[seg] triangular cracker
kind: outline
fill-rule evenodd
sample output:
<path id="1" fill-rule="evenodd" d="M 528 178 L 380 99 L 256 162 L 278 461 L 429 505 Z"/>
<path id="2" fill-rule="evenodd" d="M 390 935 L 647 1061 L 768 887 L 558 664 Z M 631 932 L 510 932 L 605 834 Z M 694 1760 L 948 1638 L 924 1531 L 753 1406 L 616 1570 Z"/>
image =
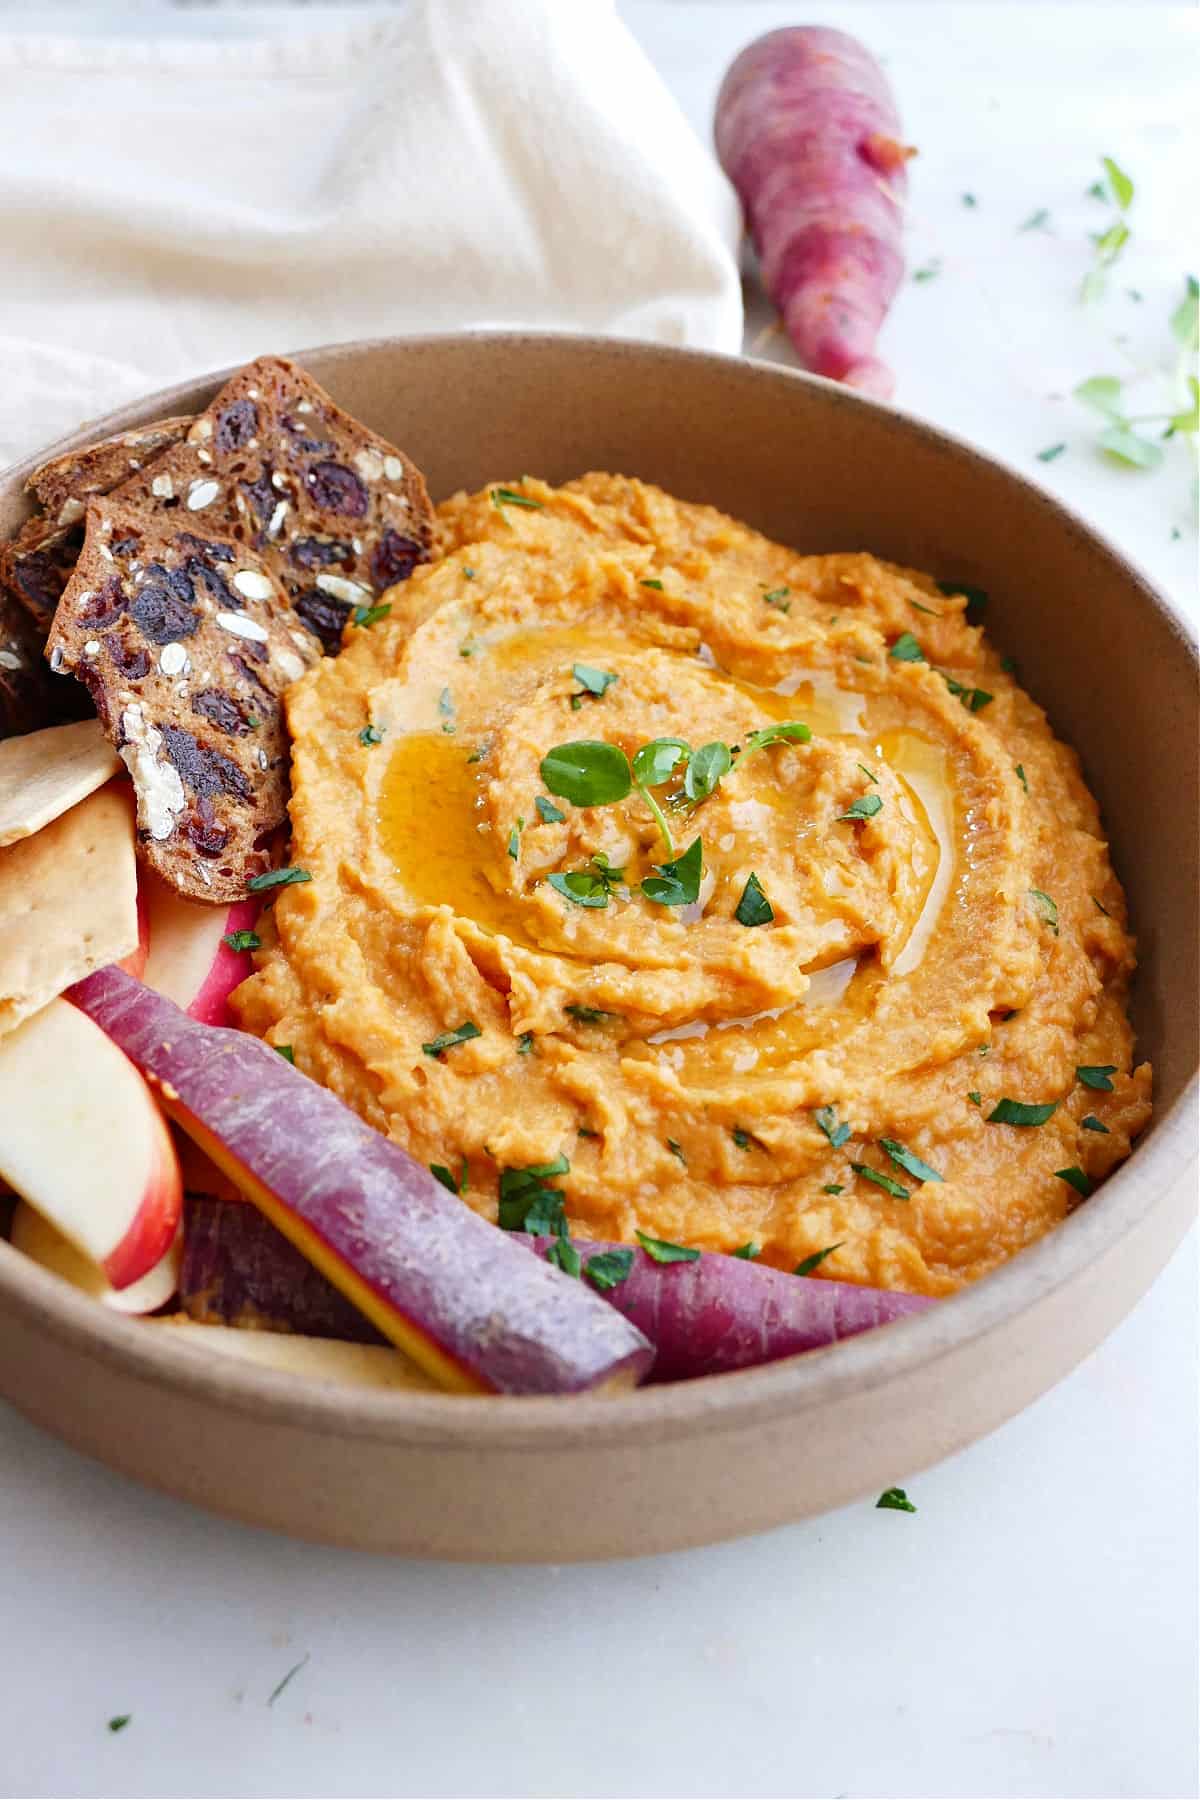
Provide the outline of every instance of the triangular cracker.
<path id="1" fill-rule="evenodd" d="M 97 719 L 89 719 L 34 732 L 0 742 L 0 847 L 30 836 L 72 808 L 111 779 L 120 770 L 120 761 Z"/>
<path id="2" fill-rule="evenodd" d="M 138 944 L 133 812 L 127 784 L 117 783 L 99 790 L 36 834 L 0 850 L 0 1034 L 4 1034 L 90 972 L 129 955 Z"/>

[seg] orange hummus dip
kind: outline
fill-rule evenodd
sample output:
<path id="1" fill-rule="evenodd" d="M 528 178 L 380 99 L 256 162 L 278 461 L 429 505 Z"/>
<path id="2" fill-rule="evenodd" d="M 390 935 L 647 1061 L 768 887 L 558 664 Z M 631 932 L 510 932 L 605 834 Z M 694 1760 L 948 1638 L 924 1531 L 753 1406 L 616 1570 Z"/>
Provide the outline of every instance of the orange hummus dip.
<path id="1" fill-rule="evenodd" d="M 234 1012 L 495 1220 L 502 1171 L 552 1166 L 572 1235 L 633 1242 L 635 1230 L 700 1249 L 742 1250 L 787 1270 L 825 1251 L 820 1275 L 923 1294 L 948 1294 L 1051 1230 L 1125 1155 L 1150 1114 L 1150 1067 L 1135 1067 L 1125 1001 L 1135 955 L 1096 807 L 1070 751 L 970 617 L 969 596 L 865 554 L 800 556 L 715 511 L 622 477 L 594 473 L 557 490 L 528 478 L 441 507 L 437 559 L 387 595 L 391 613 L 347 629 L 345 648 L 287 690 L 293 748 L 292 861 L 313 879 L 281 889 Z M 589 801 L 595 768 L 571 775 L 581 742 L 605 779 L 632 770 L 626 793 Z"/>

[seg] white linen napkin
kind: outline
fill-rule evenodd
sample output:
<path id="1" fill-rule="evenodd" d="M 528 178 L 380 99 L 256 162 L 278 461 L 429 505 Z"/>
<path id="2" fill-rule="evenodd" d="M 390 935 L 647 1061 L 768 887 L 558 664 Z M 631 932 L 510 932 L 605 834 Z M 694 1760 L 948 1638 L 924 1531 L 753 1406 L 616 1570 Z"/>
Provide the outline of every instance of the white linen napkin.
<path id="1" fill-rule="evenodd" d="M 0 463 L 155 385 L 261 353 L 364 336 L 501 324 L 589 331 L 738 351 L 742 325 L 736 201 L 714 163 L 607 0 L 415 0 L 397 13 L 316 32 L 292 28 L 247 38 L 149 41 L 0 34 L 0 236 L 5 258 L 0 314 Z"/>

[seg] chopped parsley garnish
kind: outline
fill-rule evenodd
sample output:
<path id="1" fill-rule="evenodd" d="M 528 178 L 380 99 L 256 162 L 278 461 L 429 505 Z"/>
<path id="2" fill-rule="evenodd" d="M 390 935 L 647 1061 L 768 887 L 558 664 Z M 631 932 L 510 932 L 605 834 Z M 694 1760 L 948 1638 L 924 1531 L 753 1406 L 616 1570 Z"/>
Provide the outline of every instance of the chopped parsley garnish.
<path id="1" fill-rule="evenodd" d="M 1026 794 L 1029 794 L 1029 785 L 1023 765 L 1019 763 L 1014 766 L 1017 775 Z"/>
<path id="2" fill-rule="evenodd" d="M 293 1066 L 295 1065 L 294 1047 L 290 1044 L 278 1045 L 273 1046 L 277 1053 L 289 1064 Z"/>
<path id="3" fill-rule="evenodd" d="M 570 1016 L 582 1023 L 597 1024 L 613 1019 L 620 1016 L 614 1012 L 588 1006 L 582 1004 L 574 1003 L 565 1005 L 564 1011 Z"/>
<path id="4" fill-rule="evenodd" d="M 1037 1127 L 1045 1124 L 1057 1109 L 1058 1102 L 1028 1103 L 1005 1097 L 999 1100 L 993 1110 L 987 1116 L 987 1122 L 994 1122 L 1023 1127 Z"/>
<path id="5" fill-rule="evenodd" d="M 519 859 L 521 834 L 524 828 L 524 821 L 523 817 L 518 817 L 510 832 L 507 844 L 507 856 L 514 861 Z"/>
<path id="6" fill-rule="evenodd" d="M 1107 177 L 1109 189 L 1117 205 L 1123 210 L 1128 208 L 1134 196 L 1134 184 L 1130 178 L 1110 156 L 1103 156 L 1101 160 Z"/>
<path id="7" fill-rule="evenodd" d="M 1095 1091 L 1113 1092 L 1111 1076 L 1118 1072 L 1117 1065 L 1085 1065 L 1076 1067 L 1075 1072 L 1077 1080 L 1086 1087 Z"/>
<path id="8" fill-rule="evenodd" d="M 845 812 L 836 816 L 838 821 L 862 821 L 873 817 L 881 811 L 883 804 L 882 798 L 874 793 L 858 797 Z"/>
<path id="9" fill-rule="evenodd" d="M 358 734 L 358 742 L 365 747 L 374 747 L 383 741 L 383 731 L 372 723 L 364 727 Z"/>
<path id="10" fill-rule="evenodd" d="M 641 891 L 646 898 L 654 903 L 666 906 L 693 904 L 697 901 L 702 874 L 702 841 L 698 836 L 683 854 L 672 860 L 656 866 L 657 874 L 644 878 L 641 884 Z"/>
<path id="11" fill-rule="evenodd" d="M 961 683 L 942 671 L 943 677 L 952 695 L 959 698 L 971 713 L 979 712 L 993 700 L 994 696 L 987 691 Z"/>
<path id="12" fill-rule="evenodd" d="M 1036 459 L 1043 463 L 1050 463 L 1065 453 L 1067 446 L 1065 442 L 1060 442 L 1048 446 L 1036 453 Z"/>
<path id="13" fill-rule="evenodd" d="M 981 1107 L 982 1103 L 982 1097 L 980 1091 L 976 1090 L 970 1090 L 967 1095 L 968 1100 L 977 1107 Z"/>
<path id="14" fill-rule="evenodd" d="M 581 807 L 612 803 L 627 798 L 632 786 L 632 777 L 628 759 L 620 746 L 601 740 L 578 740 L 552 748 L 541 761 L 540 770 L 543 781 L 551 793 Z"/>
<path id="15" fill-rule="evenodd" d="M 467 1160 L 464 1156 L 457 1178 L 447 1166 L 438 1164 L 429 1164 L 431 1173 L 440 1184 L 457 1197 L 461 1197 L 466 1191 L 468 1168 Z"/>
<path id="16" fill-rule="evenodd" d="M 783 613 L 788 613 L 790 609 L 790 603 L 788 597 L 791 591 L 789 586 L 783 586 L 770 590 L 764 590 L 763 597 L 765 604 L 778 610 Z"/>
<path id="17" fill-rule="evenodd" d="M 968 192 L 964 192 L 961 196 L 961 202 L 963 206 L 969 209 L 975 209 L 978 203 L 975 194 Z"/>
<path id="18" fill-rule="evenodd" d="M 614 684 L 619 680 L 619 676 L 614 672 L 597 669 L 581 663 L 574 663 L 572 667 L 572 675 L 581 685 L 582 690 L 593 697 L 600 697 Z"/>
<path id="19" fill-rule="evenodd" d="M 476 570 L 463 564 L 462 569 L 462 573 L 465 579 L 472 580 L 476 578 Z"/>
<path id="20" fill-rule="evenodd" d="M 499 1223 L 502 1229 L 527 1232 L 531 1235 L 557 1235 L 566 1195 L 563 1190 L 545 1185 L 555 1177 L 569 1173 L 570 1165 L 565 1155 L 560 1155 L 548 1163 L 501 1170 L 499 1178 Z"/>
<path id="21" fill-rule="evenodd" d="M 835 1196 L 841 1194 L 844 1190 L 843 1184 L 831 1183 L 823 1186 L 821 1191 L 826 1194 Z"/>
<path id="22" fill-rule="evenodd" d="M 521 1055 L 527 1055 L 531 1053 L 534 1047 L 535 1035 L 532 1031 L 526 1031 L 518 1036 L 516 1041 L 517 1053 Z"/>
<path id="23" fill-rule="evenodd" d="M 756 1260 L 761 1253 L 761 1247 L 757 1242 L 750 1240 L 738 1247 L 730 1253 L 734 1258 L 749 1261 Z"/>
<path id="24" fill-rule="evenodd" d="M 602 909 L 607 907 L 611 892 L 624 881 L 625 869 L 611 867 L 604 852 L 597 852 L 588 866 L 583 869 L 564 873 L 556 872 L 547 877 L 548 884 L 573 904 L 590 909 Z"/>
<path id="25" fill-rule="evenodd" d="M 747 880 L 734 915 L 737 922 L 746 927 L 756 927 L 771 922 L 775 915 L 756 874 L 752 872 Z"/>
<path id="26" fill-rule="evenodd" d="M 1200 284 L 1195 276 L 1187 275 L 1185 282 L 1185 293 L 1170 317 L 1170 330 L 1177 343 L 1185 350 L 1195 351 L 1200 348 Z"/>
<path id="27" fill-rule="evenodd" d="M 919 643 L 911 632 L 905 632 L 892 644 L 889 650 L 890 659 L 902 662 L 924 662 L 926 659 Z"/>
<path id="28" fill-rule="evenodd" d="M 760 1139 L 740 1126 L 731 1127 L 731 1136 L 737 1148 L 744 1150 L 755 1147 L 767 1152 L 767 1147 Z"/>
<path id="29" fill-rule="evenodd" d="M 808 743 L 811 739 L 811 729 L 801 721 L 785 721 L 752 733 L 747 737 L 743 750 L 742 755 L 783 742 Z"/>
<path id="30" fill-rule="evenodd" d="M 457 1028 L 440 1035 L 433 1040 L 422 1044 L 422 1050 L 427 1056 L 437 1057 L 458 1044 L 478 1038 L 482 1035 L 481 1029 L 474 1021 L 468 1020 Z"/>
<path id="31" fill-rule="evenodd" d="M 468 659 L 477 654 L 479 647 L 474 641 L 468 639 L 459 645 L 458 653 L 461 658 Z"/>
<path id="32" fill-rule="evenodd" d="M 619 1249 L 596 1254 L 588 1259 L 584 1266 L 584 1275 L 600 1292 L 608 1292 L 627 1279 L 632 1269 L 634 1254 L 633 1249 Z"/>
<path id="33" fill-rule="evenodd" d="M 535 798 L 535 806 L 542 821 L 547 823 L 564 822 L 565 814 L 546 797 L 540 795 Z"/>
<path id="34" fill-rule="evenodd" d="M 1043 207 L 1038 209 L 1027 218 L 1019 228 L 1020 232 L 1046 229 L 1050 216 L 1049 210 Z"/>
<path id="35" fill-rule="evenodd" d="M 222 941 L 232 952 L 239 953 L 256 950 L 261 947 L 261 939 L 258 933 L 251 929 L 243 929 L 223 935 Z"/>
<path id="36" fill-rule="evenodd" d="M 546 1260 L 565 1274 L 574 1278 L 579 1278 L 582 1264 L 580 1254 L 571 1242 L 566 1230 L 565 1220 L 560 1219 L 558 1237 L 546 1250 Z"/>
<path id="37" fill-rule="evenodd" d="M 683 740 L 674 737 L 650 741 L 636 752 L 631 765 L 632 778 L 651 812 L 660 831 L 668 858 L 675 856 L 675 848 L 669 825 L 661 806 L 650 790 L 665 783 L 683 759 L 690 756 L 690 746 Z"/>
<path id="38" fill-rule="evenodd" d="M 312 877 L 309 871 L 301 867 L 291 865 L 284 867 L 270 870 L 249 879 L 246 883 L 247 892 L 258 893 L 289 885 L 310 882 Z"/>
<path id="39" fill-rule="evenodd" d="M 530 509 L 543 509 L 544 504 L 541 500 L 524 495 L 506 487 L 497 487 L 490 490 L 491 503 L 500 511 L 507 506 Z"/>
<path id="40" fill-rule="evenodd" d="M 392 610 L 391 602 L 369 606 L 361 605 L 355 608 L 351 616 L 351 621 L 354 626 L 365 628 L 389 616 Z"/>
<path id="41" fill-rule="evenodd" d="M 814 1120 L 820 1130 L 825 1136 L 833 1149 L 840 1149 L 851 1136 L 851 1127 L 845 1123 L 838 1123 L 836 1107 L 832 1105 L 825 1105 L 814 1112 Z"/>
<path id="42" fill-rule="evenodd" d="M 644 587 L 658 591 L 663 591 L 663 585 L 662 581 L 656 578 L 642 578 L 639 584 Z"/>
<path id="43" fill-rule="evenodd" d="M 943 1177 L 925 1162 L 898 1142 L 889 1138 L 881 1138 L 878 1143 L 895 1165 L 914 1178 L 922 1182 L 943 1182 Z"/>
<path id="44" fill-rule="evenodd" d="M 873 783 L 878 785 L 879 777 L 863 764 L 859 763 L 856 765 L 860 770 Z"/>
<path id="45" fill-rule="evenodd" d="M 131 1723 L 132 1714 L 117 1715 L 109 1719 L 107 1723 L 107 1728 L 110 1733 L 116 1734 L 123 1730 Z"/>
<path id="46" fill-rule="evenodd" d="M 310 1658 L 310 1652 L 303 1657 L 288 1670 L 268 1697 L 267 1705 L 272 1706 L 293 1679 L 306 1665 Z"/>
<path id="47" fill-rule="evenodd" d="M 1083 1170 L 1077 1166 L 1071 1166 L 1054 1172 L 1057 1178 L 1062 1180 L 1070 1186 L 1085 1199 L 1091 1196 L 1092 1190 L 1092 1184 L 1089 1178 Z"/>
<path id="48" fill-rule="evenodd" d="M 876 1170 L 864 1163 L 852 1161 L 850 1165 L 854 1172 L 882 1189 L 894 1198 L 907 1201 L 911 1198 L 909 1191 L 891 1177 Z"/>
<path id="49" fill-rule="evenodd" d="M 918 1509 L 908 1498 L 904 1489 L 899 1487 L 890 1487 L 882 1493 L 876 1503 L 876 1509 L 895 1510 L 911 1513 L 915 1513 Z"/>
<path id="50" fill-rule="evenodd" d="M 484 759 L 489 752 L 491 747 L 490 743 L 485 743 L 474 750 L 467 758 L 468 765 L 476 764 Z"/>
<path id="51" fill-rule="evenodd" d="M 648 1235 L 639 1230 L 635 1230 L 635 1235 L 644 1251 L 657 1263 L 666 1264 L 697 1261 L 701 1253 L 698 1249 L 682 1246 L 669 1241 L 658 1239 Z"/>
<path id="52" fill-rule="evenodd" d="M 796 1266 L 793 1272 L 796 1276 L 807 1277 L 827 1258 L 844 1245 L 843 1241 L 824 1248 L 803 1258 Z"/>
<path id="53" fill-rule="evenodd" d="M 949 597 L 960 595 L 964 596 L 967 602 L 965 610 L 966 617 L 969 622 L 976 622 L 981 614 L 987 609 L 989 602 L 988 592 L 976 586 L 957 581 L 940 581 L 936 583 L 940 592 Z"/>
<path id="54" fill-rule="evenodd" d="M 587 1139 L 596 1139 L 600 1137 L 600 1132 L 584 1125 L 577 1126 L 577 1136 Z"/>
<path id="55" fill-rule="evenodd" d="M 926 264 L 914 271 L 912 278 L 915 283 L 923 284 L 933 280 L 941 273 L 941 259 L 935 257 Z"/>
<path id="56" fill-rule="evenodd" d="M 1109 1135 L 1109 1129 L 1102 1121 L 1093 1114 L 1088 1114 L 1081 1121 L 1081 1128 L 1089 1131 Z"/>
<path id="57" fill-rule="evenodd" d="M 1029 897 L 1033 903 L 1033 909 L 1037 917 L 1044 923 L 1048 925 L 1055 936 L 1059 936 L 1059 918 L 1057 905 L 1053 899 L 1041 890 L 1029 889 Z"/>
<path id="58" fill-rule="evenodd" d="M 943 616 L 934 609 L 933 609 L 914 599 L 909 596 L 909 603 L 916 610 L 929 616 L 939 617 Z"/>
<path id="59" fill-rule="evenodd" d="M 687 1158 L 681 1146 L 677 1140 L 670 1138 L 666 1138 L 666 1145 L 671 1154 L 676 1157 L 685 1168 L 687 1167 Z"/>
<path id="60" fill-rule="evenodd" d="M 715 741 L 701 746 L 690 754 L 684 776 L 684 794 L 688 800 L 697 803 L 711 795 L 732 766 L 732 757 L 729 747 L 723 742 Z"/>
<path id="61" fill-rule="evenodd" d="M 450 687 L 443 687 L 439 696 L 438 709 L 443 718 L 442 731 L 448 734 L 454 734 L 455 728 L 453 721 L 456 709 Z"/>

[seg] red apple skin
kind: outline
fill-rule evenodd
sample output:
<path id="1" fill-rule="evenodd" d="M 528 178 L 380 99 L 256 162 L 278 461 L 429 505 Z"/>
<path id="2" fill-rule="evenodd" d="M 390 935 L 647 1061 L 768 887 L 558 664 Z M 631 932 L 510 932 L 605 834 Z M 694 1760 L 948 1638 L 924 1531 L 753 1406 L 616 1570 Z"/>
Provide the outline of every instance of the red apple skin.
<path id="1" fill-rule="evenodd" d="M 112 1288 L 123 1289 L 143 1279 L 168 1252 L 178 1230 L 182 1209 L 182 1181 L 173 1142 L 153 1093 L 139 1071 L 102 1030 L 64 998 L 58 998 L 0 1040 L 0 1164 L 9 1183 L 83 1255 L 100 1267 Z M 133 979 L 114 970 L 120 980 Z"/>
<path id="2" fill-rule="evenodd" d="M 179 1228 L 183 1201 L 181 1174 L 166 1120 L 156 1111 L 156 1152 L 152 1178 L 139 1209 L 129 1229 L 116 1248 L 102 1263 L 103 1270 L 113 1289 L 122 1290 L 139 1280 L 157 1265 L 170 1249 Z"/>
<path id="3" fill-rule="evenodd" d="M 209 906 L 177 895 L 157 875 L 143 871 L 138 896 L 145 895 L 149 916 L 149 953 L 142 970 L 129 970 L 203 1024 L 228 1025 L 230 1021 L 227 1004 L 229 994 L 254 971 L 250 951 L 233 951 L 223 938 L 253 928 L 260 911 L 260 902 L 252 898 L 227 906 Z"/>
<path id="4" fill-rule="evenodd" d="M 223 940 L 225 936 L 253 928 L 260 913 L 260 903 L 254 899 L 233 904 L 225 913 L 221 938 L 217 945 L 214 959 L 204 983 L 187 1009 L 189 1016 L 201 1023 L 226 1026 L 231 1022 L 227 1004 L 229 994 L 253 973 L 253 963 L 250 951 L 235 952 Z"/>
<path id="5" fill-rule="evenodd" d="M 641 1332 L 593 1291 L 527 1253 L 451 1195 L 419 1164 L 264 1043 L 241 1032 L 202 1025 L 116 967 L 108 967 L 73 986 L 69 995 L 144 1073 L 173 1117 L 266 1215 L 380 1330 L 445 1386 L 457 1391 L 517 1394 L 582 1393 L 635 1385 L 648 1371 L 654 1352 Z"/>

